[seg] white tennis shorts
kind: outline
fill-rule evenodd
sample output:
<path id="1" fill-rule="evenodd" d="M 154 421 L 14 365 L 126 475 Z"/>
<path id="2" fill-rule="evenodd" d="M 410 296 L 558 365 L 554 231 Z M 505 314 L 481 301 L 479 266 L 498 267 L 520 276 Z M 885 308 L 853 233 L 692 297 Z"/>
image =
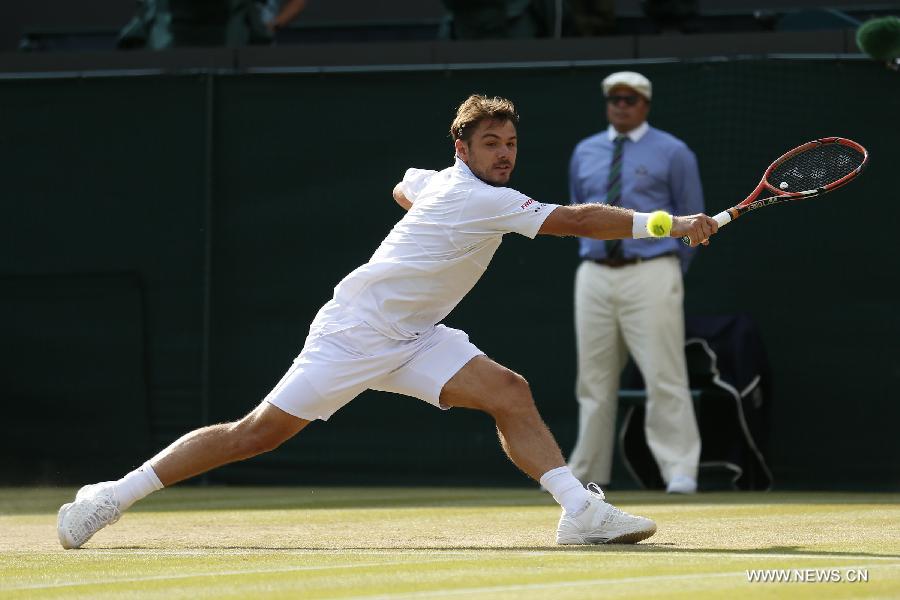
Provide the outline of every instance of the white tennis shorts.
<path id="1" fill-rule="evenodd" d="M 288 371 L 264 400 L 292 415 L 306 420 L 327 419 L 363 391 L 370 389 L 397 393 L 418 398 L 443 409 L 449 408 L 440 404 L 439 397 L 444 384 L 474 357 L 483 354 L 469 339 L 463 331 L 439 325 L 412 340 L 395 340 L 384 335 L 363 323 L 337 332 L 308 337 L 303 349 Z"/>

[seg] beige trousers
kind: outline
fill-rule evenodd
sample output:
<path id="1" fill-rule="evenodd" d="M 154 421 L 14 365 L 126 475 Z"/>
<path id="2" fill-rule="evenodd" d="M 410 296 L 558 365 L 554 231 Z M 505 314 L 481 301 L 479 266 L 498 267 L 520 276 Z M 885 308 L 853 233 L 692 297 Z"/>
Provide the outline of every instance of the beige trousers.
<path id="1" fill-rule="evenodd" d="M 696 479 L 700 452 L 700 439 L 688 384 L 684 345 L 683 284 L 679 260 L 673 255 L 613 269 L 586 260 L 578 267 L 575 284 L 575 311 L 578 365 L 576 392 L 579 408 L 579 428 L 577 441 L 568 463 L 576 477 L 585 482 L 609 483 L 616 434 L 615 427 L 620 375 L 630 353 L 644 377 L 648 397 L 646 409 L 645 432 L 649 447 L 666 482 L 678 475 L 686 475 Z"/>

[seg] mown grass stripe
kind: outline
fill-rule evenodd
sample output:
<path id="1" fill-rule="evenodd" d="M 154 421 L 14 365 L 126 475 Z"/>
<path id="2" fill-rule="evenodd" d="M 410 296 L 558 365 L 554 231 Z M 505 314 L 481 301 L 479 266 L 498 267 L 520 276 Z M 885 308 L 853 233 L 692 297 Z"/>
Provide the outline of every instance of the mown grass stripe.
<path id="1" fill-rule="evenodd" d="M 660 583 L 677 581 L 706 580 L 716 578 L 739 578 L 743 583 L 747 583 L 747 570 L 727 572 L 664 575 L 618 578 L 599 578 L 584 580 L 508 585 L 486 586 L 402 593 L 359 595 L 339 597 L 330 600 L 401 600 L 489 593 L 522 592 L 597 585 L 607 586 L 625 584 L 637 584 Z M 820 570 L 839 569 L 865 569 L 872 565 L 844 565 L 839 567 L 820 566 L 815 568 Z M 900 567 L 899 565 L 884 565 L 889 568 Z M 792 585 L 786 582 L 782 585 Z"/>
<path id="2" fill-rule="evenodd" d="M 900 561 L 900 555 L 839 554 L 827 552 L 815 553 L 770 553 L 753 551 L 739 552 L 724 550 L 701 551 L 675 548 L 667 549 L 665 553 L 656 550 L 634 551 L 622 551 L 616 546 L 587 546 L 588 549 L 533 550 L 525 549 L 518 550 L 481 548 L 465 549 L 445 549 L 409 548 L 399 549 L 325 548 L 319 549 L 269 548 L 263 551 L 259 550 L 225 548 L 196 550 L 188 549 L 150 549 L 142 550 L 120 549 L 88 549 L 77 551 L 81 554 L 100 553 L 135 555 L 174 556 L 258 555 L 262 556 L 273 552 L 279 555 L 345 555 L 349 553 L 360 555 L 420 555 L 425 554 L 437 556 L 471 556 L 473 560 L 481 560 L 485 554 L 504 556 L 599 556 L 605 554 L 618 556 L 629 555 L 648 557 L 660 556 L 672 554 L 680 556 L 706 556 L 760 559 L 811 559 Z"/>
<path id="3" fill-rule="evenodd" d="M 282 573 L 325 570 L 334 569 L 347 569 L 445 562 L 445 559 L 431 559 L 429 560 L 407 561 L 390 561 L 352 564 L 261 568 L 257 569 L 232 570 L 209 572 L 189 573 L 174 575 L 160 575 L 74 582 L 62 582 L 43 584 L 30 584 L 7 586 L 0 585 L 0 591 L 14 591 L 48 589 L 54 589 L 70 587 L 97 586 L 111 586 L 124 583 L 137 583 L 151 581 L 157 581 L 178 580 L 196 578 L 238 576 L 274 573 Z"/>
<path id="4" fill-rule="evenodd" d="M 113 586 L 117 584 L 190 579 L 194 578 L 240 576 L 277 573 L 283 573 L 405 565 L 415 565 L 446 562 L 444 558 L 412 561 L 390 561 L 350 564 L 282 567 L 208 572 L 173 575 L 161 575 L 94 581 L 70 582 L 0 586 L 1 591 L 17 591 L 89 586 Z M 583 580 L 496 586 L 487 586 L 403 593 L 386 596 L 380 594 L 344 597 L 334 600 L 372 600 L 426 597 L 430 595 L 457 595 L 471 593 L 526 591 L 598 584 L 611 585 L 632 583 L 677 580 L 687 580 L 720 577 L 746 576 L 746 570 L 736 572 L 681 574 L 619 578 L 597 578 L 589 580 Z M 871 564 L 860 565 L 820 566 L 810 567 L 820 570 L 839 569 L 843 570 L 873 568 Z M 900 562 L 894 564 L 878 565 L 878 568 L 900 568 Z M 472 557 L 471 562 L 481 561 L 482 557 Z M 787 558 L 797 558 L 797 555 L 783 555 Z"/>

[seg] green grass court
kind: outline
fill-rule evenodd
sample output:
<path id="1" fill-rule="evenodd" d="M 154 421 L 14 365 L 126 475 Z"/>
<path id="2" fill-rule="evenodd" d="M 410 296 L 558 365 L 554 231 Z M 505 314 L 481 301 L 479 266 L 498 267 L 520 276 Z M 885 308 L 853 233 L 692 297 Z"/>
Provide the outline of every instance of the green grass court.
<path id="1" fill-rule="evenodd" d="M 0 598 L 217 598 L 442 599 L 561 599 L 659 597 L 709 598 L 900 598 L 900 494 L 842 493 L 719 493 L 677 498 L 656 492 L 612 492 L 608 499 L 625 510 L 654 518 L 660 527 L 655 537 L 635 546 L 558 547 L 553 540 L 559 510 L 549 496 L 535 489 L 431 488 L 257 488 L 182 487 L 156 493 L 124 515 L 119 523 L 100 532 L 81 551 L 63 551 L 56 542 L 55 517 L 58 506 L 74 496 L 74 488 L 0 488 Z M 749 569 L 781 569 L 790 582 L 749 582 Z"/>

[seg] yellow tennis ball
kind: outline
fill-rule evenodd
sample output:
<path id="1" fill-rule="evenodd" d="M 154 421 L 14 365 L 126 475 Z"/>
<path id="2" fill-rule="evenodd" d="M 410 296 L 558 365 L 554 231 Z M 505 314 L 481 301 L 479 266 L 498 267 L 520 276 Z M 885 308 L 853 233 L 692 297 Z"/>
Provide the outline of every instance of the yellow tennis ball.
<path id="1" fill-rule="evenodd" d="M 671 230 L 673 221 L 672 215 L 662 210 L 658 210 L 651 213 L 646 226 L 648 233 L 654 237 L 664 237 L 668 236 Z"/>

